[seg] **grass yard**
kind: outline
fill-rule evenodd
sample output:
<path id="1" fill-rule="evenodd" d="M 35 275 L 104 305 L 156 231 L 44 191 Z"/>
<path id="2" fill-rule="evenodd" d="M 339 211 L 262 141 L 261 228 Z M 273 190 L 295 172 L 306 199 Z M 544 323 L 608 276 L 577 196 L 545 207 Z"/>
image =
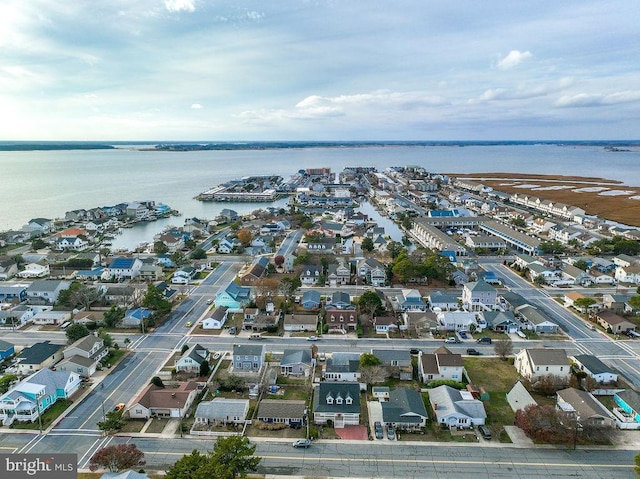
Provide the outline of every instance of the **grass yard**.
<path id="1" fill-rule="evenodd" d="M 51 425 L 72 403 L 72 401 L 60 399 L 58 400 L 48 409 L 41 415 L 42 428 L 45 429 Z M 37 419 L 34 423 L 14 423 L 10 428 L 21 429 L 38 430 L 40 426 Z"/>
<path id="2" fill-rule="evenodd" d="M 168 419 L 160 418 L 154 418 L 148 428 L 147 427 L 146 433 L 161 433 L 169 421 Z"/>
<path id="3" fill-rule="evenodd" d="M 293 400 L 302 400 L 306 401 L 309 397 L 311 393 L 309 388 L 299 387 L 281 387 L 276 394 L 265 394 L 263 398 L 270 399 Z"/>
<path id="4" fill-rule="evenodd" d="M 146 423 L 146 420 L 131 419 L 124 421 L 123 426 L 118 432 L 135 433 L 140 432 Z"/>

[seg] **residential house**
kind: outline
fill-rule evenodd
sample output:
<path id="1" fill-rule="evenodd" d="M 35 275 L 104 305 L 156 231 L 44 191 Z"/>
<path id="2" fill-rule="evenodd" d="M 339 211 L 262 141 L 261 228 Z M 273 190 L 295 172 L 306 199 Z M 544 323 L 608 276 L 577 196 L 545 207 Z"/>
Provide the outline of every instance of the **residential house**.
<path id="1" fill-rule="evenodd" d="M 217 253 L 222 254 L 229 254 L 240 244 L 233 239 L 227 238 L 225 237 L 220 240 L 217 245 L 216 249 Z"/>
<path id="2" fill-rule="evenodd" d="M 268 309 L 266 312 L 262 312 L 257 308 L 245 308 L 244 313 L 244 317 L 242 327 L 246 330 L 258 331 L 265 330 L 273 330 L 277 328 L 280 320 L 281 312 L 282 311 L 273 309 L 273 303 L 267 303 Z"/>
<path id="3" fill-rule="evenodd" d="M 447 426 L 451 428 L 471 428 L 474 426 L 485 424 L 486 414 L 483 403 L 479 400 L 474 398 L 470 392 L 466 391 L 461 391 L 446 385 L 443 385 L 429 390 L 429 400 L 432 408 L 436 416 L 436 420 L 439 424 Z"/>
<path id="4" fill-rule="evenodd" d="M 508 403 L 512 409 L 514 413 L 519 410 L 524 409 L 529 406 L 536 406 L 537 402 L 533 398 L 529 392 L 522 383 L 521 381 L 517 381 L 511 390 L 506 394 L 506 398 Z"/>
<path id="5" fill-rule="evenodd" d="M 39 325 L 57 325 L 62 324 L 67 320 L 71 319 L 71 311 L 55 311 L 51 309 L 44 309 L 44 308 L 31 317 L 30 321 L 34 324 Z"/>
<path id="6" fill-rule="evenodd" d="M 366 281 L 366 283 L 376 287 L 381 287 L 386 285 L 386 268 L 381 262 L 374 258 L 364 258 L 357 265 L 358 276 Z"/>
<path id="7" fill-rule="evenodd" d="M 559 328 L 558 324 L 554 323 L 544 312 L 532 306 L 524 306 L 518 310 L 518 315 L 527 322 L 527 328 L 539 334 L 543 333 L 554 334 L 558 332 Z"/>
<path id="8" fill-rule="evenodd" d="M 423 311 L 423 312 L 427 310 L 427 304 L 424 300 L 419 290 L 413 289 L 401 289 L 401 295 L 397 296 L 398 303 L 398 307 L 403 311 Z"/>
<path id="9" fill-rule="evenodd" d="M 459 305 L 458 300 L 458 296 L 444 293 L 440 291 L 435 291 L 428 296 L 429 306 L 432 311 L 437 311 L 438 307 L 440 311 L 446 311 L 457 310 Z"/>
<path id="10" fill-rule="evenodd" d="M 478 319 L 479 314 L 474 312 L 458 311 L 445 311 L 437 314 L 438 325 L 438 329 L 446 331 L 461 331 L 465 332 L 469 331 L 473 331 L 477 329 L 481 330 L 480 323 Z"/>
<path id="11" fill-rule="evenodd" d="M 30 304 L 47 304 L 51 305 L 55 304 L 61 291 L 68 289 L 70 286 L 70 282 L 59 280 L 37 280 L 32 282 L 30 286 L 27 289 L 27 298 Z"/>
<path id="12" fill-rule="evenodd" d="M 615 313 L 619 314 L 627 311 L 628 309 L 627 304 L 632 295 L 621 294 L 617 294 L 605 293 L 602 297 L 602 304 L 604 308 L 610 310 Z"/>
<path id="13" fill-rule="evenodd" d="M 202 324 L 202 329 L 222 329 L 228 317 L 228 308 L 225 306 L 218 306 L 203 319 Z"/>
<path id="14" fill-rule="evenodd" d="M 132 306 L 138 302 L 138 300 L 142 298 L 142 290 L 128 285 L 108 285 L 104 291 L 104 298 L 109 304 L 124 308 Z"/>
<path id="15" fill-rule="evenodd" d="M 30 220 L 24 229 L 26 231 L 30 231 L 32 237 L 41 236 L 49 233 L 53 231 L 54 227 L 54 223 L 52 219 L 42 218 L 35 218 Z"/>
<path id="16" fill-rule="evenodd" d="M 21 278 L 43 278 L 49 276 L 50 272 L 50 268 L 48 263 L 43 260 L 39 260 L 41 261 L 25 264 L 23 271 L 18 272 L 17 276 Z"/>
<path id="17" fill-rule="evenodd" d="M 636 423 L 640 423 L 640 393 L 632 389 L 625 389 L 627 390 L 617 391 L 613 395 L 615 404 L 625 413 L 633 419 Z"/>
<path id="18" fill-rule="evenodd" d="M 322 376 L 325 381 L 334 382 L 358 382 L 360 378 L 359 364 L 360 366 L 360 353 L 338 352 L 334 352 L 331 358 L 327 358 L 325 363 L 323 366 Z"/>
<path id="19" fill-rule="evenodd" d="M 199 374 L 202 364 L 209 359 L 210 354 L 208 349 L 198 344 L 194 344 L 187 349 L 180 357 L 175 360 L 175 370 L 178 372 L 184 372 L 194 374 Z"/>
<path id="20" fill-rule="evenodd" d="M 77 251 L 81 250 L 85 248 L 89 245 L 88 237 L 81 235 L 73 237 L 65 237 L 57 238 L 52 248 L 58 251 L 66 251 L 70 250 Z"/>
<path id="21" fill-rule="evenodd" d="M 550 375 L 557 377 L 561 381 L 568 382 L 571 373 L 569 360 L 564 349 L 538 348 L 525 348 L 518 352 L 515 356 L 514 366 L 519 375 L 528 380 L 534 382 L 542 377 Z"/>
<path id="22" fill-rule="evenodd" d="M 327 306 L 327 309 L 349 309 L 353 307 L 349 293 L 341 291 L 337 291 L 332 293 L 330 302 Z"/>
<path id="23" fill-rule="evenodd" d="M 233 364 L 234 374 L 245 373 L 257 373 L 261 371 L 265 361 L 265 349 L 263 345 L 233 344 Z"/>
<path id="24" fill-rule="evenodd" d="M 350 309 L 329 308 L 325 310 L 324 322 L 329 328 L 329 332 L 340 332 L 355 331 L 357 328 L 357 322 L 358 320 L 356 308 Z"/>
<path id="25" fill-rule="evenodd" d="M 310 311 L 319 309 L 321 304 L 321 295 L 318 291 L 312 290 L 308 290 L 303 293 L 300 303 L 300 307 L 304 310 Z"/>
<path id="26" fill-rule="evenodd" d="M 241 278 L 241 283 L 244 285 L 254 285 L 260 278 L 264 277 L 267 273 L 267 268 L 269 264 L 269 258 L 265 256 L 255 258 L 248 270 Z"/>
<path id="27" fill-rule="evenodd" d="M 575 266 L 568 264 L 564 264 L 561 269 L 562 273 L 562 281 L 567 284 L 571 284 L 584 286 L 588 286 L 594 282 L 593 277 L 587 272 L 580 269 Z"/>
<path id="28" fill-rule="evenodd" d="M 313 403 L 313 419 L 315 424 L 325 424 L 329 421 L 333 422 L 333 427 L 340 429 L 348 425 L 358 425 L 360 417 L 360 385 L 356 382 L 321 382 L 316 388 L 314 392 Z"/>
<path id="29" fill-rule="evenodd" d="M 445 347 L 440 347 L 431 354 L 424 353 L 420 351 L 418 357 L 418 373 L 423 383 L 428 383 L 432 381 L 444 379 L 449 380 L 453 380 L 461 382 L 463 378 L 464 370 L 462 355 L 453 353 Z"/>
<path id="30" fill-rule="evenodd" d="M 17 373 L 22 376 L 29 375 L 39 370 L 48 368 L 56 363 L 63 358 L 63 352 L 64 346 L 56 344 L 51 344 L 48 340 L 43 342 L 39 342 L 23 349 L 20 352 L 16 357 L 17 365 Z"/>
<path id="31" fill-rule="evenodd" d="M 635 264 L 627 266 L 621 266 L 616 268 L 614 276 L 616 280 L 622 283 L 636 284 L 640 284 L 640 266 Z"/>
<path id="32" fill-rule="evenodd" d="M 195 276 L 197 272 L 193 266 L 185 266 L 180 269 L 174 272 L 170 281 L 174 284 L 188 284 L 192 281 Z"/>
<path id="33" fill-rule="evenodd" d="M 611 413 L 588 391 L 584 391 L 574 388 L 567 388 L 557 392 L 557 408 L 571 414 L 584 427 L 588 426 L 595 427 L 614 427 L 615 423 Z"/>
<path id="34" fill-rule="evenodd" d="M 392 349 L 372 349 L 371 352 L 374 356 L 380 360 L 382 366 L 387 367 L 392 374 L 392 377 L 398 378 L 402 380 L 413 380 L 413 374 L 412 359 L 408 350 L 404 349 L 400 350 Z"/>
<path id="35" fill-rule="evenodd" d="M 635 330 L 635 324 L 629 321 L 623 317 L 609 310 L 604 310 L 595 314 L 595 318 L 598 324 L 608 331 L 610 330 L 612 334 L 618 334 L 625 333 L 630 330 Z"/>
<path id="36" fill-rule="evenodd" d="M 322 267 L 314 265 L 305 265 L 300 275 L 300 280 L 303 285 L 314 285 L 318 284 L 318 280 L 320 279 L 322 272 Z"/>
<path id="37" fill-rule="evenodd" d="M 217 397 L 210 401 L 204 401 L 199 403 L 194 415 L 195 419 L 194 427 L 211 425 L 216 426 L 231 424 L 243 424 L 247 418 L 250 405 L 249 399 L 232 399 Z"/>
<path id="38" fill-rule="evenodd" d="M 99 362 L 108 355 L 108 349 L 104 344 L 103 339 L 93 335 L 89 335 L 79 339 L 65 349 L 63 353 L 64 359 L 56 365 L 56 369 L 62 371 L 73 371 L 77 373 L 82 377 L 91 377 L 96 371 Z"/>
<path id="39" fill-rule="evenodd" d="M 170 302 L 175 301 L 178 291 L 178 290 L 170 287 L 166 282 L 162 281 L 155 285 L 156 289 L 161 293 L 162 297 Z"/>
<path id="40" fill-rule="evenodd" d="M 238 214 L 235 210 L 227 209 L 229 208 L 225 208 L 220 211 L 218 218 L 225 222 L 234 222 L 238 220 Z"/>
<path id="41" fill-rule="evenodd" d="M 15 354 L 15 349 L 14 345 L 4 340 L 0 339 L 0 361 L 2 361 Z"/>
<path id="42" fill-rule="evenodd" d="M 596 356 L 583 354 L 584 355 L 577 355 L 573 357 L 577 367 L 579 370 L 584 372 L 601 384 L 613 383 L 617 382 L 618 376 L 616 372 L 605 364 Z"/>
<path id="43" fill-rule="evenodd" d="M 312 359 L 310 350 L 306 349 L 285 349 L 280 364 L 280 370 L 283 375 L 302 376 L 306 377 L 311 374 L 314 363 Z"/>
<path id="44" fill-rule="evenodd" d="M 129 328 L 137 328 L 141 327 L 142 323 L 154 314 L 152 310 L 142 307 L 126 310 L 125 315 L 118 327 Z"/>
<path id="45" fill-rule="evenodd" d="M 463 287 L 462 298 L 463 307 L 471 311 L 492 310 L 497 302 L 497 292 L 494 287 L 483 281 L 465 283 Z"/>
<path id="46" fill-rule="evenodd" d="M 24 302 L 27 298 L 27 291 L 29 284 L 12 283 L 14 284 L 0 284 L 0 302 L 5 303 L 19 303 Z"/>
<path id="47" fill-rule="evenodd" d="M 351 278 L 351 274 L 350 267 L 343 262 L 338 263 L 340 264 L 332 264 L 328 266 L 326 281 L 330 286 L 344 285 L 349 284 Z"/>
<path id="48" fill-rule="evenodd" d="M 186 417 L 187 412 L 199 393 L 195 382 L 181 382 L 177 388 L 167 387 L 159 387 L 154 384 L 147 385 L 133 402 L 130 407 L 126 408 L 131 419 L 148 419 L 152 417 L 173 418 L 181 419 Z"/>
<path id="49" fill-rule="evenodd" d="M 257 420 L 271 424 L 285 424 L 295 428 L 301 427 L 304 423 L 304 419 L 306 415 L 306 402 L 302 400 L 292 400 L 262 399 L 259 404 L 257 414 Z"/>
<path id="50" fill-rule="evenodd" d="M 215 303 L 218 306 L 225 306 L 233 312 L 241 311 L 245 305 L 249 303 L 250 299 L 251 291 L 249 288 L 240 286 L 232 281 L 225 289 L 220 291 L 216 294 Z"/>
<path id="51" fill-rule="evenodd" d="M 285 332 L 316 331 L 317 330 L 318 316 L 315 314 L 286 314 L 284 317 L 283 326 Z"/>
<path id="52" fill-rule="evenodd" d="M 520 322 L 515 317 L 514 313 L 511 311 L 485 311 L 481 313 L 488 328 L 496 332 L 515 333 L 520 329 Z"/>
<path id="53" fill-rule="evenodd" d="M 14 327 L 18 327 L 25 324 L 33 318 L 41 309 L 38 307 L 34 307 L 24 304 L 20 304 L 9 309 L 0 309 L 0 324 L 7 325 Z"/>
<path id="54" fill-rule="evenodd" d="M 139 274 L 143 262 L 137 258 L 115 257 L 110 262 L 103 272 L 103 279 L 108 280 L 115 279 L 120 280 L 136 278 Z"/>
<path id="55" fill-rule="evenodd" d="M 420 392 L 406 388 L 400 388 L 390 391 L 388 400 L 381 403 L 382 413 L 382 423 L 397 430 L 412 431 L 417 431 L 426 426 L 428 415 Z"/>
<path id="56" fill-rule="evenodd" d="M 307 252 L 314 254 L 333 254 L 336 246 L 336 238 L 331 238 L 326 237 L 321 239 L 307 243 Z"/>
<path id="57" fill-rule="evenodd" d="M 164 277 L 163 272 L 162 266 L 161 265 L 148 262 L 143 262 L 143 263 L 139 271 L 139 277 L 141 281 L 148 282 L 154 282 L 160 280 Z"/>
<path id="58" fill-rule="evenodd" d="M 18 266 L 14 258 L 9 257 L 0 258 L 0 280 L 7 280 L 12 278 L 18 274 Z"/>
<path id="59" fill-rule="evenodd" d="M 175 265 L 169 254 L 160 254 L 162 255 L 157 255 L 156 260 L 163 268 L 173 268 L 176 266 Z"/>
<path id="60" fill-rule="evenodd" d="M 372 322 L 375 328 L 376 334 L 387 334 L 391 331 L 397 331 L 398 327 L 398 319 L 394 316 L 386 315 L 388 316 L 374 316 Z"/>
<path id="61" fill-rule="evenodd" d="M 56 371 L 67 371 L 76 373 L 82 378 L 88 378 L 95 374 L 97 367 L 97 362 L 92 359 L 77 355 L 75 355 L 62 360 L 56 364 Z"/>
<path id="62" fill-rule="evenodd" d="M 35 422 L 41 414 L 49 408 L 59 399 L 67 399 L 77 391 L 81 383 L 78 373 L 55 371 L 45 368 L 24 379 L 0 396 L 0 419 L 5 426 L 10 426 L 14 421 L 29 422 Z"/>

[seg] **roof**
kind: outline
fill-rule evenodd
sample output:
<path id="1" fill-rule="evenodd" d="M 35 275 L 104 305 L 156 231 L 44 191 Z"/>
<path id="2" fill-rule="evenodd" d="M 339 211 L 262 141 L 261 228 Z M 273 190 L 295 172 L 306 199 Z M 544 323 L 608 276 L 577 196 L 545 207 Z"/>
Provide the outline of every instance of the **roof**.
<path id="1" fill-rule="evenodd" d="M 0 351 L 3 352 L 10 350 L 12 348 L 14 348 L 14 345 L 8 342 L 1 339 L 0 340 Z"/>
<path id="2" fill-rule="evenodd" d="M 630 389 L 626 389 L 626 390 L 615 393 L 615 395 L 621 399 L 637 413 L 640 413 L 640 393 L 634 390 Z"/>
<path id="3" fill-rule="evenodd" d="M 208 349 L 204 347 L 199 344 L 195 344 L 188 349 L 181 357 L 180 359 L 188 357 L 192 359 L 198 364 L 202 364 L 204 360 L 208 359 L 209 353 Z"/>
<path id="4" fill-rule="evenodd" d="M 562 366 L 570 364 L 564 349 L 538 348 L 525 349 L 525 350 L 532 364 L 538 366 L 543 365 Z"/>
<path id="5" fill-rule="evenodd" d="M 456 413 L 473 418 L 486 418 L 486 412 L 481 401 L 474 399 L 468 399 L 458 390 L 447 385 L 443 385 L 429 390 L 429 399 L 432 405 L 437 405 L 434 411 L 438 417 L 449 414 Z"/>
<path id="6" fill-rule="evenodd" d="M 318 318 L 316 314 L 288 314 L 284 316 L 284 325 L 305 325 L 309 324 L 313 325 L 317 324 Z"/>
<path id="7" fill-rule="evenodd" d="M 372 349 L 371 353 L 376 357 L 383 363 L 389 362 L 394 360 L 399 361 L 406 361 L 411 362 L 411 357 L 410 352 L 406 349 L 397 350 L 393 349 Z"/>
<path id="8" fill-rule="evenodd" d="M 304 291 L 301 301 L 303 303 L 309 301 L 315 302 L 319 304 L 321 301 L 321 294 L 317 291 L 314 290 Z"/>
<path id="9" fill-rule="evenodd" d="M 300 364 L 311 364 L 311 354 L 309 350 L 305 349 L 293 350 L 295 349 L 289 349 L 284 351 L 282 358 L 280 362 L 281 366 L 283 365 Z"/>
<path id="10" fill-rule="evenodd" d="M 53 292 L 57 290 L 61 285 L 69 284 L 61 280 L 37 280 L 32 282 L 28 289 L 31 292 L 36 291 Z"/>
<path id="11" fill-rule="evenodd" d="M 536 401 L 535 401 L 531 395 L 525 387 L 519 380 L 513 387 L 506 395 L 507 402 L 508 402 L 514 412 L 520 409 L 523 409 L 531 405 L 537 405 Z"/>
<path id="12" fill-rule="evenodd" d="M 257 418 L 303 418 L 306 408 L 306 402 L 302 400 L 286 400 L 264 399 L 260 402 L 258 409 Z"/>
<path id="13" fill-rule="evenodd" d="M 384 423 L 421 423 L 423 419 L 427 418 L 427 412 L 421 394 L 417 391 L 405 388 L 400 388 L 390 392 L 389 396 L 389 400 L 381 403 L 383 419 Z"/>
<path id="14" fill-rule="evenodd" d="M 331 299 L 331 304 L 339 304 L 341 303 L 350 304 L 351 302 L 350 294 L 342 291 L 337 291 L 332 294 Z"/>
<path id="15" fill-rule="evenodd" d="M 475 282 L 470 282 L 463 285 L 468 289 L 473 292 L 496 292 L 495 288 L 489 284 L 483 281 L 479 281 Z"/>
<path id="16" fill-rule="evenodd" d="M 610 373 L 615 373 L 612 369 L 604 364 L 600 359 L 592 355 L 588 355 L 578 355 L 574 356 L 575 360 L 579 363 L 586 369 L 593 374 Z"/>
<path id="17" fill-rule="evenodd" d="M 73 347 L 89 352 L 97 343 L 104 343 L 104 339 L 94 336 L 93 334 L 89 334 L 89 335 L 79 339 L 69 346 L 70 348 Z"/>
<path id="18" fill-rule="evenodd" d="M 337 353 L 333 353 L 333 357 L 326 360 L 325 372 L 342 373 L 356 373 L 359 369 L 359 359 L 354 359 L 342 360 L 340 357 L 337 361 L 335 357 Z"/>
<path id="19" fill-rule="evenodd" d="M 128 269 L 132 268 L 136 260 L 135 258 L 124 258 L 118 257 L 113 259 L 109 265 L 109 269 Z"/>
<path id="20" fill-rule="evenodd" d="M 244 344 L 235 344 L 233 348 L 233 356 L 262 356 L 264 349 L 264 345 Z"/>
<path id="21" fill-rule="evenodd" d="M 436 350 L 435 354 L 437 361 L 440 366 L 445 366 L 462 367 L 463 365 L 462 355 L 453 353 L 446 348 L 442 347 Z"/>
<path id="22" fill-rule="evenodd" d="M 33 390 L 32 386 L 35 385 L 44 386 L 46 394 L 49 395 L 55 396 L 57 389 L 64 389 L 70 381 L 70 376 L 77 373 L 69 371 L 56 371 L 46 368 L 38 371 L 25 379 L 14 388 L 17 390 Z"/>
<path id="23" fill-rule="evenodd" d="M 29 347 L 25 348 L 19 353 L 18 358 L 20 358 L 20 364 L 39 364 L 41 363 L 63 349 L 64 345 L 52 344 L 48 341 L 43 341 L 45 342 L 36 343 Z"/>
<path id="24" fill-rule="evenodd" d="M 155 408 L 164 408 L 171 409 L 178 408 L 183 409 L 188 401 L 189 396 L 197 387 L 194 381 L 180 383 L 178 388 L 159 387 L 153 384 L 149 384 L 138 397 L 133 404 L 140 404 L 148 409 Z"/>
<path id="25" fill-rule="evenodd" d="M 63 365 L 71 363 L 82 366 L 86 368 L 91 368 L 95 363 L 96 365 L 96 360 L 86 357 L 78 355 L 74 355 L 70 357 L 62 360 L 62 361 L 56 365 L 59 369 Z"/>
<path id="26" fill-rule="evenodd" d="M 314 394 L 313 407 L 313 412 L 328 413 L 360 413 L 360 387 L 358 383 L 354 382 L 321 382 L 317 387 Z M 332 404 L 327 403 L 327 398 L 334 399 Z M 339 398 L 343 400 L 342 404 L 336 403 Z M 351 404 L 346 403 L 347 398 L 351 398 Z"/>
<path id="27" fill-rule="evenodd" d="M 556 324 L 542 312 L 536 308 L 530 306 L 526 306 L 518 310 L 518 313 L 524 317 L 530 322 L 535 325 L 539 325 L 546 322 Z"/>
<path id="28" fill-rule="evenodd" d="M 603 416 L 607 418 L 611 417 L 609 412 L 600 402 L 595 399 L 591 393 L 573 388 L 568 388 L 557 392 L 558 399 L 570 404 L 577 413 L 580 419 L 587 419 L 596 416 Z"/>
<path id="29" fill-rule="evenodd" d="M 625 323 L 633 324 L 625 318 L 616 314 L 616 313 L 608 310 L 597 313 L 598 317 L 604 321 L 611 325 L 616 325 L 620 324 Z"/>
<path id="30" fill-rule="evenodd" d="M 210 401 L 199 402 L 194 417 L 214 418 L 240 417 L 244 418 L 249 407 L 249 399 L 230 399 L 218 397 Z"/>
<path id="31" fill-rule="evenodd" d="M 249 298 L 250 294 L 250 289 L 243 287 L 239 285 L 232 281 L 225 290 L 225 292 L 235 299 L 241 299 Z"/>
<path id="32" fill-rule="evenodd" d="M 211 319 L 222 320 L 224 317 L 228 309 L 228 307 L 224 306 L 219 306 L 214 309 L 210 316 Z"/>

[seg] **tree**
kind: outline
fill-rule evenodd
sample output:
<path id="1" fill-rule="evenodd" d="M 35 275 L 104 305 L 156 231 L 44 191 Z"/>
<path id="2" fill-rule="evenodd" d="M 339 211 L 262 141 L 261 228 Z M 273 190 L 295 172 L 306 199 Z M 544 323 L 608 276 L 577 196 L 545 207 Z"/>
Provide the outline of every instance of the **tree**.
<path id="1" fill-rule="evenodd" d="M 155 376 L 151 379 L 150 383 L 160 388 L 164 388 L 165 386 L 162 380 L 159 376 Z"/>
<path id="2" fill-rule="evenodd" d="M 111 306 L 111 308 L 103 313 L 103 321 L 105 326 L 109 328 L 113 328 L 117 326 L 120 321 L 124 318 L 125 314 L 125 310 L 121 308 L 115 306 Z"/>
<path id="3" fill-rule="evenodd" d="M 494 351 L 502 360 L 506 360 L 507 356 L 511 355 L 513 352 L 513 345 L 511 340 L 509 337 L 505 337 L 498 340 L 494 342 Z"/>
<path id="4" fill-rule="evenodd" d="M 364 353 L 360 356 L 360 360 L 359 364 L 360 368 L 362 368 L 374 366 L 379 366 L 381 363 L 380 359 L 373 354 L 371 353 Z"/>
<path id="5" fill-rule="evenodd" d="M 86 310 L 90 310 L 90 306 L 100 298 L 100 294 L 96 287 L 89 287 L 83 284 L 78 287 L 78 288 L 71 292 L 70 299 L 73 304 L 73 307 L 81 307 Z"/>
<path id="6" fill-rule="evenodd" d="M 292 278 L 283 278 L 280 283 L 280 288 L 279 286 L 280 291 L 286 299 L 291 299 L 294 294 L 296 290 L 302 286 L 301 280 L 297 277 Z"/>
<path id="7" fill-rule="evenodd" d="M 373 251 L 374 247 L 373 240 L 369 237 L 364 237 L 361 244 L 361 250 L 369 252 Z"/>
<path id="8" fill-rule="evenodd" d="M 629 305 L 635 310 L 636 310 L 640 309 L 640 295 L 636 296 L 634 296 L 629 299 Z"/>
<path id="9" fill-rule="evenodd" d="M 1 377 L 0 378 L 0 394 L 3 394 L 7 392 L 10 388 L 12 383 L 17 381 L 18 380 L 18 376 L 14 374 L 7 374 Z"/>
<path id="10" fill-rule="evenodd" d="M 48 246 L 46 242 L 39 238 L 33 241 L 31 246 L 32 250 L 37 250 L 46 248 Z"/>
<path id="11" fill-rule="evenodd" d="M 379 365 L 372 366 L 360 367 L 359 371 L 360 373 L 361 381 L 367 384 L 373 384 L 385 382 L 390 376 L 388 368 Z"/>
<path id="12" fill-rule="evenodd" d="M 122 417 L 122 411 L 111 411 L 106 413 L 104 420 L 97 423 L 98 428 L 108 434 L 112 433 L 111 432 L 120 430 L 123 426 Z"/>
<path id="13" fill-rule="evenodd" d="M 197 247 L 191 252 L 190 257 L 192 259 L 197 260 L 202 259 L 206 259 L 207 255 L 205 250 L 199 247 Z"/>
<path id="14" fill-rule="evenodd" d="M 169 252 L 169 249 L 167 245 L 162 241 L 155 241 L 153 245 L 153 249 L 156 255 L 163 255 Z"/>
<path id="15" fill-rule="evenodd" d="M 277 266 L 275 267 L 280 267 L 284 264 L 285 260 L 285 257 L 282 255 L 277 255 L 273 258 L 274 264 Z"/>
<path id="16" fill-rule="evenodd" d="M 120 444 L 99 449 L 91 458 L 89 464 L 89 470 L 94 471 L 101 467 L 107 469 L 111 472 L 118 472 L 125 469 L 139 468 L 145 465 L 144 454 L 133 442 L 128 444 Z"/>
<path id="17" fill-rule="evenodd" d="M 566 252 L 566 247 L 556 240 L 541 242 L 539 249 L 541 253 L 548 254 L 561 254 Z"/>
<path id="18" fill-rule="evenodd" d="M 566 383 L 565 379 L 555 375 L 551 374 L 547 374 L 540 377 L 534 382 L 532 384 L 533 389 L 541 394 L 548 396 L 553 395 L 557 391 L 565 387 Z"/>
<path id="19" fill-rule="evenodd" d="M 573 426 L 575 424 L 575 420 L 571 418 L 564 412 L 559 410 L 552 406 L 546 406 L 532 405 L 517 411 L 515 417 L 515 424 L 521 428 L 527 435 L 533 439 L 541 442 L 558 444 L 567 443 L 573 439 L 573 435 L 577 432 Z"/>
<path id="20" fill-rule="evenodd" d="M 66 332 L 66 336 L 69 344 L 73 343 L 79 339 L 80 339 L 91 334 L 87 327 L 83 324 L 77 323 L 73 323 L 67 328 Z"/>
<path id="21" fill-rule="evenodd" d="M 586 261 L 582 260 L 578 260 L 573 263 L 573 266 L 583 271 L 587 271 L 589 267 Z"/>
<path id="22" fill-rule="evenodd" d="M 162 293 L 152 284 L 149 284 L 145 296 L 143 300 L 143 306 L 157 312 L 161 314 L 165 314 L 171 311 L 171 303 L 163 297 Z"/>
<path id="23" fill-rule="evenodd" d="M 210 459 L 206 455 L 202 454 L 197 450 L 195 448 L 190 455 L 185 455 L 174 464 L 165 474 L 165 479 L 195 479 L 200 477 L 200 471 Z"/>
<path id="24" fill-rule="evenodd" d="M 373 291 L 365 291 L 360 297 L 358 301 L 358 305 L 361 310 L 367 311 L 372 318 L 378 310 L 382 310 L 382 302 L 378 294 Z"/>
<path id="25" fill-rule="evenodd" d="M 248 246 L 250 245 L 253 238 L 253 234 L 251 230 L 248 228 L 243 228 L 239 230 L 238 229 L 237 235 L 238 241 L 240 241 L 241 242 L 243 246 Z"/>
<path id="26" fill-rule="evenodd" d="M 210 368 L 208 360 L 204 360 L 200 365 L 199 372 L 200 377 L 204 377 L 208 376 L 210 372 Z"/>
<path id="27" fill-rule="evenodd" d="M 391 241 L 389 242 L 388 242 L 386 247 L 392 258 L 393 259 L 395 259 L 401 252 L 405 250 L 404 246 L 399 242 L 395 241 Z"/>
<path id="28" fill-rule="evenodd" d="M 635 466 L 634 469 L 639 478 L 640 476 L 640 453 L 634 457 Z"/>
<path id="29" fill-rule="evenodd" d="M 226 391 L 238 391 L 244 389 L 245 385 L 245 380 L 241 377 L 231 374 L 225 378 L 219 379 L 219 389 Z"/>
<path id="30" fill-rule="evenodd" d="M 588 297 L 583 297 L 576 299 L 573 303 L 573 304 L 576 308 L 577 309 L 584 313 L 588 312 L 589 307 L 597 303 L 597 302 L 594 298 Z"/>

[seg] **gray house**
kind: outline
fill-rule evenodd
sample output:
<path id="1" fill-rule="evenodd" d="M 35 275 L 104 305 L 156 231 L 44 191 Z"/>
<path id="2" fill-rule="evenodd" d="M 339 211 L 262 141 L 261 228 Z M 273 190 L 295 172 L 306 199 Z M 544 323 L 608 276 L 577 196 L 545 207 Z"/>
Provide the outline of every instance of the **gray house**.
<path id="1" fill-rule="evenodd" d="M 282 374 L 287 375 L 301 376 L 302 375 L 306 377 L 311 373 L 313 362 L 310 351 L 305 349 L 299 350 L 289 349 L 284 351 L 280 364 Z"/>
<path id="2" fill-rule="evenodd" d="M 236 344 L 233 348 L 233 361 L 234 373 L 258 373 L 263 367 L 265 360 L 265 348 L 261 345 L 242 345 Z"/>
<path id="3" fill-rule="evenodd" d="M 257 419 L 266 423 L 281 423 L 286 424 L 292 427 L 301 427 L 304 422 L 304 418 L 306 411 L 306 403 L 302 400 L 285 400 L 263 399 L 260 403 L 258 408 Z"/>
<path id="4" fill-rule="evenodd" d="M 524 306 L 518 310 L 518 314 L 527 321 L 529 325 L 529 329 L 531 329 L 537 333 L 547 333 L 554 334 L 558 332 L 558 325 L 550 320 L 543 312 L 531 306 Z"/>
<path id="5" fill-rule="evenodd" d="M 249 409 L 249 399 L 230 399 L 218 397 L 210 401 L 204 401 L 199 403 L 194 416 L 195 420 L 194 426 L 211 425 L 242 424 L 245 420 Z"/>
<path id="6" fill-rule="evenodd" d="M 381 403 L 383 421 L 385 424 L 394 428 L 406 430 L 418 430 L 425 426 L 428 415 L 420 393 L 414 390 L 404 388 L 400 388 L 389 392 L 389 400 Z"/>

